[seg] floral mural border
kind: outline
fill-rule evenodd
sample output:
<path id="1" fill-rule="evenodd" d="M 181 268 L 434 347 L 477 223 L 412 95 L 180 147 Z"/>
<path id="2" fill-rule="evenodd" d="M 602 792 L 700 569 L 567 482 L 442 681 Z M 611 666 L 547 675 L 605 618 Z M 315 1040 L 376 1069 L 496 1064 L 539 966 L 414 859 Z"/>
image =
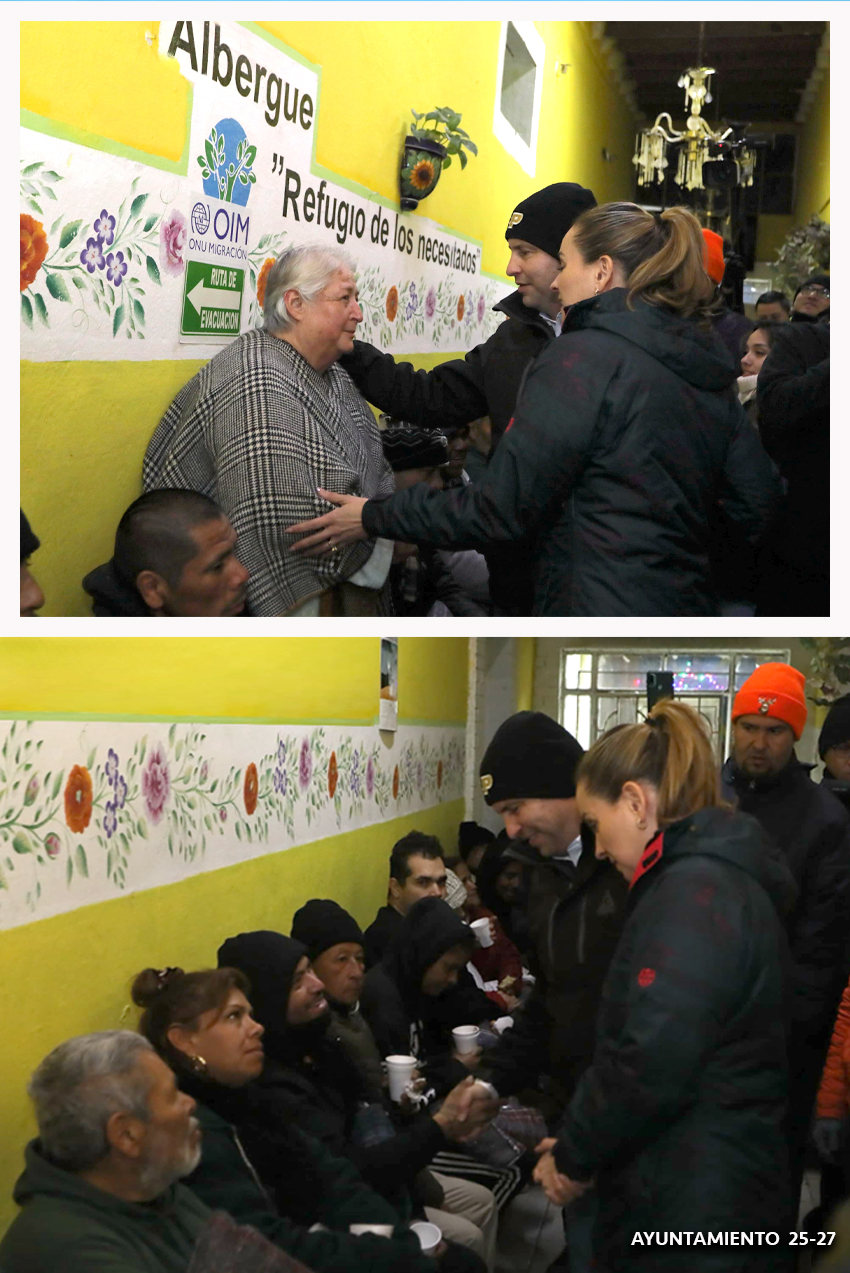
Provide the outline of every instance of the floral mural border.
<path id="1" fill-rule="evenodd" d="M 375 727 L 310 726 L 18 720 L 0 722 L 0 928 L 6 928 L 132 891 L 158 886 L 184 877 L 424 809 L 461 797 L 464 762 L 463 728 L 401 726 L 390 749 L 383 744 Z"/>

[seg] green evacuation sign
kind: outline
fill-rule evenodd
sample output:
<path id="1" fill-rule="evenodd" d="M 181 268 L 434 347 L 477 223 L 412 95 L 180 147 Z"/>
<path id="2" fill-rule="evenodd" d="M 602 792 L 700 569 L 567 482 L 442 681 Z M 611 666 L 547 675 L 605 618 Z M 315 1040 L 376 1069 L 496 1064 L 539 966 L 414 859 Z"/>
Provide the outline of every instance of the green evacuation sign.
<path id="1" fill-rule="evenodd" d="M 190 259 L 186 264 L 181 322 L 181 335 L 212 335 L 230 333 L 239 334 L 242 299 L 245 271 Z"/>

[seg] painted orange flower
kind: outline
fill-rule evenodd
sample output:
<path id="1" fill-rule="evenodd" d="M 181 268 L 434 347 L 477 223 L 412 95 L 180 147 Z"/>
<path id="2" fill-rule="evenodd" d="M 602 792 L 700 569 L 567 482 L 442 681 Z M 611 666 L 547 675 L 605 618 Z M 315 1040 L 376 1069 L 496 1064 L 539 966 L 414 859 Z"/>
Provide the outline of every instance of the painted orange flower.
<path id="1" fill-rule="evenodd" d="M 252 815 L 256 810 L 258 795 L 258 773 L 256 765 L 252 762 L 247 766 L 245 776 L 244 783 L 243 796 L 245 808 L 248 815 Z"/>
<path id="2" fill-rule="evenodd" d="M 42 224 L 27 214 L 20 213 L 20 291 L 24 291 L 34 280 L 48 252 L 48 244 Z"/>
<path id="3" fill-rule="evenodd" d="M 93 789 L 91 777 L 87 768 L 75 765 L 71 770 L 64 790 L 65 819 L 68 826 L 74 833 L 82 833 L 88 826 L 91 819 L 93 803 Z"/>
<path id="4" fill-rule="evenodd" d="M 397 288 L 393 285 L 387 293 L 386 302 L 386 313 L 389 321 L 394 321 L 397 313 L 399 297 Z"/>
<path id="5" fill-rule="evenodd" d="M 257 282 L 257 300 L 258 306 L 262 309 L 264 305 L 266 286 L 269 273 L 276 260 L 273 258 L 267 258 L 261 268 Z"/>
<path id="6" fill-rule="evenodd" d="M 397 764 L 394 769 L 392 784 L 392 792 L 394 800 L 398 798 L 399 786 L 399 770 Z"/>
<path id="7" fill-rule="evenodd" d="M 338 767 L 335 752 L 331 752 L 328 768 L 328 792 L 330 797 L 333 798 L 337 787 L 338 779 Z"/>
<path id="8" fill-rule="evenodd" d="M 410 183 L 416 190 L 424 190 L 428 188 L 434 180 L 435 174 L 435 168 L 433 163 L 429 160 L 422 160 L 417 162 L 411 171 L 410 178 Z"/>
<path id="9" fill-rule="evenodd" d="M 463 318 L 465 307 L 465 298 L 462 293 L 458 300 L 457 309 L 457 321 L 460 322 Z"/>
<path id="10" fill-rule="evenodd" d="M 443 765 L 442 760 L 439 760 L 437 768 L 437 787 L 441 788 L 443 777 Z"/>

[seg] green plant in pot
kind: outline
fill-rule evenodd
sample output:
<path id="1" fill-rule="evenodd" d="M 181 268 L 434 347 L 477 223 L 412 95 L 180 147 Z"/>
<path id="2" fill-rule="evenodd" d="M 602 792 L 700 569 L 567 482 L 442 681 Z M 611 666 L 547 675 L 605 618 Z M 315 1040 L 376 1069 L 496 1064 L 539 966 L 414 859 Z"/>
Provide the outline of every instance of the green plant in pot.
<path id="1" fill-rule="evenodd" d="M 458 157 L 462 168 L 467 164 L 467 150 L 477 156 L 477 148 L 464 130 L 459 127 L 462 115 L 448 108 L 438 108 L 428 113 L 412 112 L 414 124 L 405 140 L 400 176 L 400 206 L 403 211 L 411 211 L 435 188 L 442 170 L 451 165 L 453 155 Z"/>

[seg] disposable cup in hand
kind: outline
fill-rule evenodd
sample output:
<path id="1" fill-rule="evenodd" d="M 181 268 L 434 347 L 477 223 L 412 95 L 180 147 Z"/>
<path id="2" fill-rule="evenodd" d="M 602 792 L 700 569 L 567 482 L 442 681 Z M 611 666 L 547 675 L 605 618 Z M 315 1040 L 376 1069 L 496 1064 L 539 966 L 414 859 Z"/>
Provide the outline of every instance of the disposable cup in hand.
<path id="1" fill-rule="evenodd" d="M 389 1083 L 389 1089 L 390 1099 L 395 1102 L 400 1102 L 405 1089 L 411 1080 L 414 1071 L 417 1065 L 416 1057 L 404 1055 L 392 1055 L 385 1058 Z"/>
<path id="2" fill-rule="evenodd" d="M 479 946 L 483 948 L 489 947 L 493 945 L 490 927 L 490 920 L 486 917 L 474 921 L 469 925 L 475 934 Z"/>
<path id="3" fill-rule="evenodd" d="M 477 1049 L 480 1031 L 478 1026 L 473 1025 L 457 1026 L 452 1031 L 456 1051 L 461 1055 L 473 1053 Z"/>
<path id="4" fill-rule="evenodd" d="M 366 1234 L 371 1234 L 388 1238 L 393 1236 L 394 1229 L 392 1225 L 370 1224 L 351 1224 L 348 1229 L 352 1235 L 359 1236 Z"/>
<path id="5" fill-rule="evenodd" d="M 423 1254 L 434 1254 L 442 1239 L 442 1232 L 437 1225 L 427 1222 L 416 1221 L 410 1225 L 411 1230 L 417 1234 Z"/>

